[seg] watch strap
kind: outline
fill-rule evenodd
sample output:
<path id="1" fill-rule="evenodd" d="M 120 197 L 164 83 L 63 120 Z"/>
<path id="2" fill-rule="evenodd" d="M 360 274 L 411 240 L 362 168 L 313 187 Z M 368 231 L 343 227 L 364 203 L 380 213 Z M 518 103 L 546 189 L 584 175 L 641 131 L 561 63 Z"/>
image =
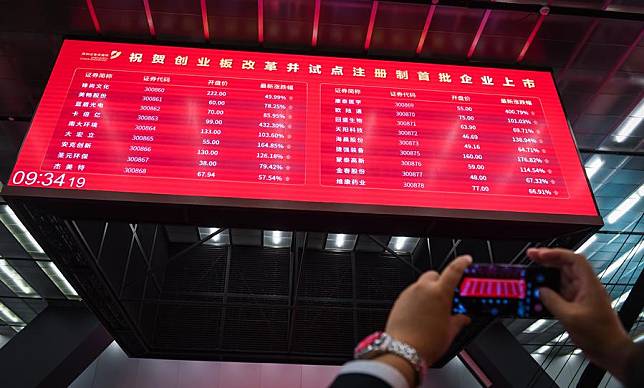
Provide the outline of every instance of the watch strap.
<path id="1" fill-rule="evenodd" d="M 398 356 L 410 363 L 416 373 L 416 382 L 419 383 L 424 375 L 427 368 L 425 362 L 414 347 L 402 341 L 396 339 L 387 333 L 383 332 L 375 332 L 359 343 L 355 350 L 354 355 L 355 359 L 371 359 L 383 354 L 390 353 Z"/>

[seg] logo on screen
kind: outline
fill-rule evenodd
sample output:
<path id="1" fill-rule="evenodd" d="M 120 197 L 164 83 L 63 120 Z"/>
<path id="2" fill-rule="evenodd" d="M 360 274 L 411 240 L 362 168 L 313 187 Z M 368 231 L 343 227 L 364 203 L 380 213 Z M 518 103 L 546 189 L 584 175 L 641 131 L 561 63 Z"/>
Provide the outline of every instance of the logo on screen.
<path id="1" fill-rule="evenodd" d="M 122 53 L 121 51 L 113 50 L 112 50 L 110 54 L 110 59 L 115 59 L 119 57 Z"/>

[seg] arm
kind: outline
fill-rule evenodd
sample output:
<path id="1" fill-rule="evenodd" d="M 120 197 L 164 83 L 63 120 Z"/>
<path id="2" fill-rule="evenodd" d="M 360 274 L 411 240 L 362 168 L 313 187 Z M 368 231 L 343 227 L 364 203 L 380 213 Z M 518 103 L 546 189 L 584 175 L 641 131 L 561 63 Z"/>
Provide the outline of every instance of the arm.
<path id="1" fill-rule="evenodd" d="M 427 365 L 431 365 L 446 352 L 454 338 L 463 327 L 469 323 L 470 319 L 463 315 L 451 315 L 453 295 L 465 269 L 472 261 L 471 256 L 461 256 L 450 263 L 440 275 L 434 271 L 427 272 L 422 275 L 412 284 L 403 291 L 394 304 L 388 319 L 385 331 L 393 337 L 414 347 L 419 354 L 425 361 Z M 402 379 L 387 379 L 387 386 L 414 386 L 415 372 L 411 364 L 404 359 L 393 354 L 385 354 L 368 361 L 362 361 L 393 372 Z M 333 387 L 350 386 L 342 382 L 344 378 L 342 373 L 331 386 Z M 363 373 L 365 379 L 372 375 L 368 373 Z M 350 367 L 354 363 L 347 363 L 344 368 Z M 356 387 L 364 386 L 355 383 Z"/>
<path id="2" fill-rule="evenodd" d="M 561 295 L 548 288 L 540 289 L 541 299 L 546 306 L 563 325 L 576 345 L 580 347 L 592 362 L 604 368 L 625 384 L 632 384 L 638 376 L 629 376 L 642 372 L 635 366 L 643 357 L 643 347 L 635 345 L 623 327 L 616 312 L 611 308 L 610 298 L 585 257 L 568 250 L 540 248 L 528 250 L 528 255 L 532 260 L 545 266 L 556 267 L 561 270 L 562 283 Z"/>

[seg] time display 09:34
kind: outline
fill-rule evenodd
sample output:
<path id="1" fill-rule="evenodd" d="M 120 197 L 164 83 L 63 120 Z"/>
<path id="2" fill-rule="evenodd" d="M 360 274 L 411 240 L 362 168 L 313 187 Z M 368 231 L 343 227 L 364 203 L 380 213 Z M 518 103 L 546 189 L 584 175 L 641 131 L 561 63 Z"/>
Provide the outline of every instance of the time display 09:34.
<path id="1" fill-rule="evenodd" d="M 59 187 L 80 188 L 84 187 L 86 183 L 86 177 L 68 176 L 64 173 L 60 174 L 51 172 L 41 173 L 33 171 L 27 172 L 20 170 L 14 173 L 10 183 L 17 185 L 25 185 L 30 186 L 34 185 L 44 187 L 55 186 Z"/>

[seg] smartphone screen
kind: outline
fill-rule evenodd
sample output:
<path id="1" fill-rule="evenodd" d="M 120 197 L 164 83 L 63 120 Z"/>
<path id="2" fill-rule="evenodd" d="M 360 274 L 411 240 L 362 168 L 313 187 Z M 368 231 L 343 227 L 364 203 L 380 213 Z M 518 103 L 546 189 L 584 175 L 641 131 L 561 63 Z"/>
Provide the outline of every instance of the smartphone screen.
<path id="1" fill-rule="evenodd" d="M 540 301 L 538 288 L 546 286 L 558 292 L 560 287 L 560 273 L 558 269 L 534 266 L 495 265 L 491 264 L 474 264 L 467 268 L 455 292 L 453 303 L 453 313 L 474 316 L 490 316 L 524 318 L 540 318 L 551 317 L 550 313 Z"/>

